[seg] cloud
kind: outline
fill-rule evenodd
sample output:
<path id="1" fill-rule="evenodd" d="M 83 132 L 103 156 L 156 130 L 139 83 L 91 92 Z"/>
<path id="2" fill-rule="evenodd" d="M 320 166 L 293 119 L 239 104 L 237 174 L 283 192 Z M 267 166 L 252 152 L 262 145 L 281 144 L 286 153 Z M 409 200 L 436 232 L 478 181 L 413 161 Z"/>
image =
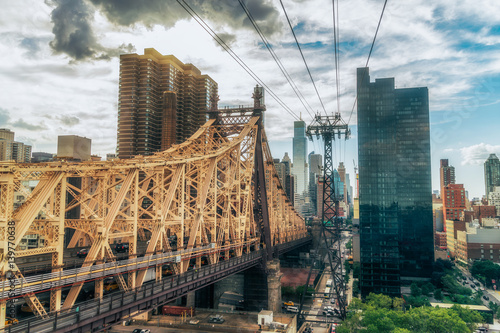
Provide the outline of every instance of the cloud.
<path id="1" fill-rule="evenodd" d="M 21 47 L 26 49 L 28 51 L 27 54 L 28 57 L 34 57 L 40 50 L 40 39 L 38 38 L 32 38 L 26 37 L 21 40 L 20 45 Z"/>
<path id="2" fill-rule="evenodd" d="M 10 118 L 9 112 L 6 109 L 0 108 L 0 126 L 8 125 L 7 124 Z"/>
<path id="3" fill-rule="evenodd" d="M 51 12 L 51 19 L 54 24 L 53 28 L 54 40 L 49 43 L 53 50 L 57 53 L 62 53 L 66 54 L 76 61 L 89 59 L 98 60 L 109 60 L 112 56 L 117 56 L 121 53 L 129 53 L 135 50 L 134 46 L 130 44 L 123 44 L 115 48 L 107 48 L 100 44 L 93 28 L 95 10 L 92 5 L 83 0 L 54 0 L 47 2 L 57 7 Z"/>
<path id="4" fill-rule="evenodd" d="M 26 122 L 22 119 L 20 119 L 13 123 L 12 122 L 12 126 L 23 129 L 26 129 L 32 131 L 40 131 L 45 130 L 47 129 L 45 125 L 45 124 L 36 125 L 30 124 Z"/>
<path id="5" fill-rule="evenodd" d="M 462 158 L 461 165 L 480 165 L 484 163 L 490 154 L 496 154 L 500 153 L 500 145 L 493 145 L 482 143 L 474 145 L 468 147 L 464 147 L 460 149 L 460 154 L 461 152 Z"/>
<path id="6" fill-rule="evenodd" d="M 71 127 L 76 125 L 80 123 L 80 119 L 78 117 L 72 116 L 63 115 L 59 117 L 61 124 Z"/>
<path id="7" fill-rule="evenodd" d="M 113 25 L 131 28 L 136 25 L 142 25 L 150 29 L 157 25 L 170 29 L 180 20 L 190 19 L 188 12 L 175 1 L 153 0 L 138 1 L 132 0 L 46 0 L 47 4 L 55 7 L 51 14 L 54 38 L 50 45 L 56 53 L 64 53 L 76 61 L 93 60 L 106 60 L 119 55 L 121 53 L 130 53 L 135 51 L 135 47 L 131 44 L 123 44 L 117 47 L 109 48 L 103 46 L 94 30 L 96 11 L 103 14 Z M 212 1 L 198 1 L 190 2 L 189 6 L 203 19 L 211 22 L 218 27 L 228 26 L 234 29 L 253 29 L 252 25 L 244 11 L 238 3 L 232 0 Z M 258 23 L 262 31 L 269 36 L 279 31 L 282 26 L 277 9 L 267 0 L 250 1 L 247 6 L 253 17 Z M 224 33 L 224 40 L 229 44 L 235 41 L 235 35 L 230 33 Z"/>

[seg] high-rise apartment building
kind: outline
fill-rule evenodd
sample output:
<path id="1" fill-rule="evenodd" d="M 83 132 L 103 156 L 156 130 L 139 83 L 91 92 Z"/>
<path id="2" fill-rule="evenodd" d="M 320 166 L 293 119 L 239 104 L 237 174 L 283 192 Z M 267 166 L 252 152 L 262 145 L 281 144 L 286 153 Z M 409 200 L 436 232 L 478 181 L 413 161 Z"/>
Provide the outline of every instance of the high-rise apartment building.
<path id="1" fill-rule="evenodd" d="M 500 186 L 495 186 L 493 191 L 490 192 L 488 196 L 488 204 L 495 207 L 497 216 L 500 216 Z"/>
<path id="2" fill-rule="evenodd" d="M 307 175 L 307 148 L 306 127 L 306 123 L 301 120 L 294 122 L 293 152 L 293 164 L 292 173 L 295 178 L 295 184 L 296 194 L 295 206 L 302 214 L 302 207 L 299 207 L 303 204 L 304 195 L 308 188 Z"/>
<path id="3" fill-rule="evenodd" d="M 466 208 L 466 201 L 465 190 L 463 184 L 455 184 L 451 183 L 442 188 L 442 192 L 443 212 L 444 220 L 459 220 L 462 213 Z"/>
<path id="4" fill-rule="evenodd" d="M 12 153 L 11 159 L 19 163 L 23 163 L 24 162 L 28 163 L 32 161 L 31 160 L 32 147 L 21 142 L 12 142 L 12 149 L 11 153 Z"/>
<path id="5" fill-rule="evenodd" d="M 446 186 L 450 184 L 455 184 L 455 169 L 454 167 L 449 165 L 448 160 L 449 159 L 441 159 L 440 162 L 440 189 L 442 192 L 442 189 Z"/>
<path id="6" fill-rule="evenodd" d="M 0 128 L 0 139 L 4 139 L 10 141 L 14 141 L 14 137 L 15 133 L 12 131 L 8 129 L 2 128 Z"/>
<path id="7" fill-rule="evenodd" d="M 14 132 L 7 129 L 0 129 L 0 161 L 7 160 L 13 160 L 19 163 L 27 163 L 31 161 L 31 157 L 32 147 L 21 142 L 14 141 Z"/>
<path id="8" fill-rule="evenodd" d="M 484 164 L 485 189 L 486 198 L 488 197 L 490 192 L 494 191 L 494 186 L 500 186 L 500 161 L 495 154 L 491 154 L 487 159 Z"/>
<path id="9" fill-rule="evenodd" d="M 361 265 L 360 291 L 364 298 L 371 292 L 386 294 L 392 296 L 400 296 L 401 280 L 410 280 L 430 277 L 434 255 L 431 175 L 428 90 L 424 87 L 420 88 L 396 89 L 394 78 L 377 79 L 370 83 L 369 68 L 358 68 L 357 73 L 359 182 L 360 261 Z"/>
<path id="10" fill-rule="evenodd" d="M 181 143 L 191 136 L 207 119 L 207 112 L 211 108 L 210 101 L 215 101 L 218 90 L 217 83 L 207 75 L 202 75 L 199 69 L 191 64 L 185 64 L 172 55 L 163 55 L 152 48 L 146 48 L 143 55 L 133 54 L 120 55 L 120 79 L 118 121 L 118 158 L 130 158 L 136 155 L 150 155 L 161 150 L 166 149 L 175 143 Z"/>

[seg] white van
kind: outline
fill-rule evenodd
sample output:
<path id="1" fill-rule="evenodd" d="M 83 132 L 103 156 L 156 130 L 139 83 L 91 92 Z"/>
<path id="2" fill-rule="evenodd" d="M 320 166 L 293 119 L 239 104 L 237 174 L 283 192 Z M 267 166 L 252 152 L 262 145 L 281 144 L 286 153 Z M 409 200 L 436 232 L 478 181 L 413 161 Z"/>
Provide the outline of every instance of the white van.
<path id="1" fill-rule="evenodd" d="M 288 306 L 287 309 L 287 311 L 295 313 L 298 313 L 299 311 L 298 307 L 294 306 Z"/>

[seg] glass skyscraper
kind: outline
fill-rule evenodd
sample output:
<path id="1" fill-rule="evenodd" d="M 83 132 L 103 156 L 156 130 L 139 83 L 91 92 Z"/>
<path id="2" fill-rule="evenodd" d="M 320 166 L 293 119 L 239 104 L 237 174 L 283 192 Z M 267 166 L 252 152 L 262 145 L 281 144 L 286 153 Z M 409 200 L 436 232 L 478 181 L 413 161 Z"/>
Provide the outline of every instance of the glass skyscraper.
<path id="1" fill-rule="evenodd" d="M 295 206 L 301 214 L 302 212 L 302 207 L 304 203 L 304 195 L 308 187 L 307 178 L 307 149 L 306 126 L 304 121 L 294 121 L 293 153 L 293 164 L 292 173 L 295 177 L 296 189 L 295 197 L 296 195 Z"/>
<path id="2" fill-rule="evenodd" d="M 485 189 L 486 198 L 488 197 L 490 192 L 493 192 L 495 186 L 500 186 L 500 161 L 495 154 L 490 154 L 490 155 L 484 164 Z"/>
<path id="3" fill-rule="evenodd" d="M 403 280 L 425 279 L 431 277 L 434 254 L 433 239 L 432 201 L 428 88 L 395 89 L 394 78 L 377 79 L 371 84 L 368 68 L 358 68 L 357 73 L 359 179 L 360 256 L 361 268 L 360 291 L 365 298 L 370 292 L 386 294 L 392 296 L 401 296 L 400 287 Z"/>

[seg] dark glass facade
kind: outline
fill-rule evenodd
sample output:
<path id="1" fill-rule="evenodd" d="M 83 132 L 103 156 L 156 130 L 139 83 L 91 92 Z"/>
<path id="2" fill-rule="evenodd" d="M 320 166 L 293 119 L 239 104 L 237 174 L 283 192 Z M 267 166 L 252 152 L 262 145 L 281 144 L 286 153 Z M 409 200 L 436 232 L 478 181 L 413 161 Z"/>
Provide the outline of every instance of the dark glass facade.
<path id="1" fill-rule="evenodd" d="M 363 298 L 371 292 L 386 294 L 392 296 L 400 296 L 401 281 L 406 279 L 411 280 L 430 277 L 432 272 L 432 263 L 434 258 L 433 237 L 432 202 L 428 92 L 427 88 L 395 89 L 394 78 L 378 79 L 371 84 L 368 68 L 358 68 L 357 73 L 359 179 L 360 248 L 361 274 L 360 287 Z"/>

